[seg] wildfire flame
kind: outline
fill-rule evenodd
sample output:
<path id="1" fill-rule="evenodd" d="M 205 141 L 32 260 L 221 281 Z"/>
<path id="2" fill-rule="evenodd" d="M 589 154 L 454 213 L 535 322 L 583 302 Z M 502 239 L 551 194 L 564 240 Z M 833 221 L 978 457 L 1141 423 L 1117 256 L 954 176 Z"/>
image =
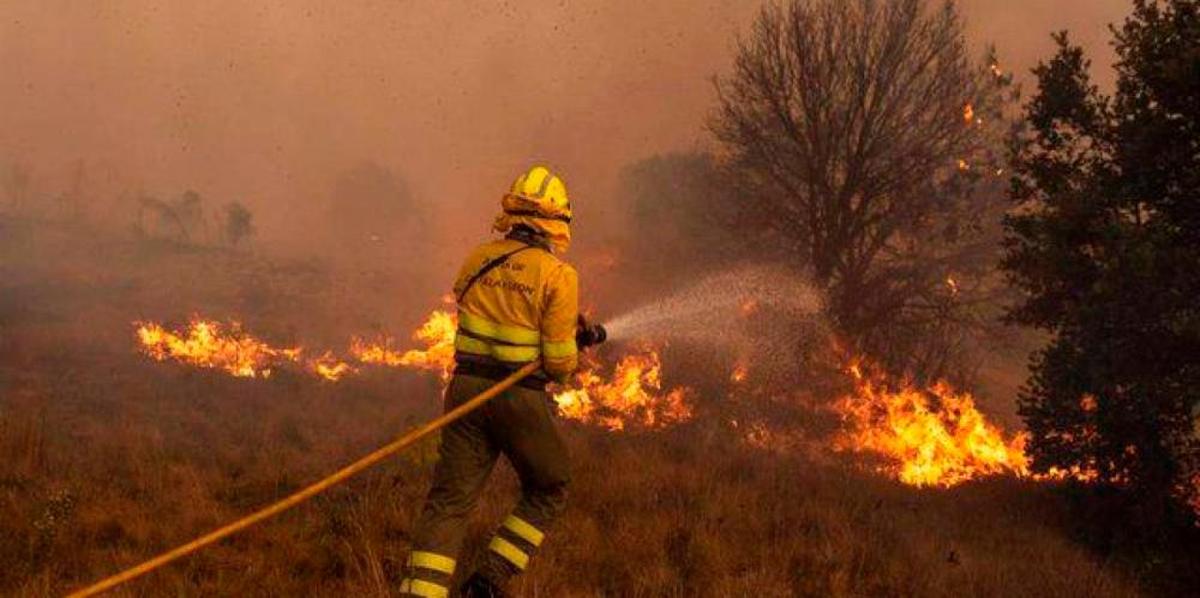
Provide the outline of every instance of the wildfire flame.
<path id="1" fill-rule="evenodd" d="M 687 401 L 688 389 L 678 387 L 664 392 L 661 377 L 661 359 L 657 351 L 648 348 L 621 358 L 610 376 L 601 376 L 595 366 L 578 373 L 573 386 L 553 396 L 565 417 L 620 431 L 627 427 L 660 428 L 689 419 L 693 412 Z M 303 361 L 301 348 L 276 348 L 243 332 L 239 323 L 224 324 L 196 317 L 184 332 L 173 332 L 156 323 L 138 323 L 137 334 L 141 351 L 160 362 L 169 359 L 198 367 L 218 369 L 238 377 L 267 378 L 275 368 L 285 364 L 300 364 L 308 371 L 334 383 L 360 370 L 341 360 L 331 351 L 325 351 L 315 358 Z M 425 349 L 397 350 L 393 338 L 385 336 L 373 342 L 353 337 L 348 352 L 362 365 L 401 367 L 439 372 L 443 380 L 449 379 L 454 363 L 454 342 L 457 326 L 456 314 L 436 309 L 413 334 L 413 338 L 425 345 Z"/>
<path id="2" fill-rule="evenodd" d="M 294 361 L 298 358 L 300 350 L 275 348 L 243 332 L 239 324 L 233 321 L 227 329 L 218 322 L 193 317 L 185 332 L 172 332 L 155 323 L 138 323 L 136 333 L 143 352 L 155 360 L 161 361 L 172 359 L 200 367 L 223 370 L 234 376 L 253 378 L 270 376 L 273 366 L 283 361 Z"/>
<path id="3" fill-rule="evenodd" d="M 268 378 L 276 367 L 291 363 L 301 364 L 308 370 L 327 380 L 336 381 L 353 370 L 349 365 L 339 360 L 329 351 L 314 359 L 305 361 L 301 357 L 303 348 L 277 348 L 244 332 L 237 321 L 226 325 L 216 321 L 193 317 L 184 332 L 171 331 L 156 323 L 138 322 L 136 332 L 142 352 L 159 361 L 170 359 L 203 368 L 222 370 L 236 377 Z"/>
<path id="4" fill-rule="evenodd" d="M 369 343 L 359 338 L 352 339 L 350 352 L 356 359 L 365 364 L 383 365 L 393 367 L 407 367 L 440 372 L 443 379 L 448 379 L 453 366 L 454 342 L 457 326 L 457 319 L 454 313 L 436 309 L 414 334 L 413 338 L 426 344 L 426 350 L 409 350 L 402 353 L 393 348 L 394 340 L 390 337 L 384 337 L 375 343 Z"/>
<path id="5" fill-rule="evenodd" d="M 661 359 L 658 353 L 650 348 L 625 356 L 620 360 L 607 380 L 591 368 L 577 375 L 576 387 L 556 393 L 554 397 L 561 413 L 568 418 L 599 425 L 613 431 L 622 430 L 628 427 L 660 428 L 691 419 L 693 412 L 687 398 L 690 391 L 685 388 L 675 388 L 663 393 L 661 377 Z"/>
<path id="6" fill-rule="evenodd" d="M 309 365 L 314 372 L 325 379 L 334 382 L 338 381 L 347 374 L 355 371 L 349 364 L 341 361 L 336 358 L 331 351 L 327 351 L 319 357 L 311 361 Z"/>
<path id="7" fill-rule="evenodd" d="M 739 361 L 734 367 L 730 375 L 730 381 L 734 383 L 741 383 L 745 381 L 748 375 L 749 369 L 747 363 L 744 361 Z"/>
<path id="8" fill-rule="evenodd" d="M 864 375 L 856 364 L 849 369 L 857 386 L 854 393 L 839 400 L 833 405 L 847 427 L 835 439 L 835 450 L 875 454 L 885 460 L 880 470 L 910 485 L 948 487 L 983 476 L 1006 474 L 1028 477 L 1030 462 L 1025 452 L 1026 435 L 1020 433 L 1009 438 L 979 412 L 971 395 L 957 392 L 945 383 L 938 383 L 924 390 L 905 385 L 895 391 Z"/>
<path id="9" fill-rule="evenodd" d="M 946 276 L 945 283 L 951 294 L 956 296 L 959 294 L 960 288 L 958 283 L 956 279 L 952 276 Z"/>
<path id="10" fill-rule="evenodd" d="M 857 361 L 848 368 L 856 388 L 832 405 L 844 424 L 830 445 L 837 451 L 871 454 L 881 459 L 880 472 L 917 487 L 948 487 L 986 476 L 1007 475 L 1038 480 L 1096 481 L 1099 476 L 1091 467 L 1053 468 L 1046 474 L 1033 475 L 1025 448 L 1026 434 L 1007 435 L 978 411 L 973 397 L 940 382 L 924 389 L 909 384 L 887 385 L 880 376 L 867 376 Z M 595 364 L 577 374 L 573 385 L 552 395 L 562 416 L 613 431 L 632 429 L 661 429 L 693 418 L 692 390 L 682 387 L 663 389 L 661 356 L 654 348 L 645 347 L 620 359 L 609 375 L 605 376 Z M 170 331 L 158 323 L 136 322 L 136 333 L 140 351 L 157 361 L 173 360 L 201 368 L 214 369 L 242 378 L 268 378 L 276 368 L 292 364 L 333 383 L 360 370 L 338 358 L 332 350 L 304 360 L 302 347 L 276 347 L 245 332 L 238 322 L 223 323 L 194 316 L 183 331 Z M 453 312 L 436 309 L 412 336 L 426 347 L 399 352 L 390 336 L 373 343 L 353 338 L 349 351 L 360 364 L 437 371 L 445 381 L 452 371 L 457 318 Z M 820 450 L 800 432 L 775 429 L 763 422 L 752 422 L 745 427 L 744 438 L 751 446 L 773 450 Z M 1200 475 L 1178 487 L 1181 497 L 1200 514 Z M 731 384 L 744 384 L 748 376 L 748 361 L 739 357 L 730 375 Z M 1079 401 L 1084 413 L 1097 411 L 1097 398 L 1086 394 Z M 744 317 L 755 313 L 758 304 L 749 300 L 739 307 Z M 945 279 L 953 294 L 959 290 L 953 276 Z"/>

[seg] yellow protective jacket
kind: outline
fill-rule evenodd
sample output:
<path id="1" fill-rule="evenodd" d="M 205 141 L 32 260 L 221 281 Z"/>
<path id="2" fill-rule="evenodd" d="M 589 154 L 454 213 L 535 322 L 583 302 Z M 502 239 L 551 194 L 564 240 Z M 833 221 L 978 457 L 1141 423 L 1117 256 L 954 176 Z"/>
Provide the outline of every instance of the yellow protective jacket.
<path id="1" fill-rule="evenodd" d="M 491 359 L 515 367 L 541 358 L 546 375 L 561 381 L 574 372 L 578 365 L 578 350 L 575 340 L 578 312 L 578 276 L 574 269 L 544 248 L 510 238 L 485 243 L 471 253 L 460 270 L 454 287 L 459 321 L 455 342 L 456 353 L 463 356 Z M 515 251 L 506 261 L 477 277 L 493 260 Z M 463 290 L 472 278 L 476 279 L 464 295 Z"/>

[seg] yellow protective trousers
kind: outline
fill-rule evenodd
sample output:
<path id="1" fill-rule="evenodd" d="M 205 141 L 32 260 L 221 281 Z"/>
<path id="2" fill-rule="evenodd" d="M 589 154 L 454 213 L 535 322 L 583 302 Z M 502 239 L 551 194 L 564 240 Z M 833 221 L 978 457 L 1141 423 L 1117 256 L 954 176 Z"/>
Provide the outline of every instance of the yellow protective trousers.
<path id="1" fill-rule="evenodd" d="M 412 553 L 408 559 L 407 576 L 400 588 L 402 594 L 435 598 L 449 595 L 469 517 L 499 456 L 503 453 L 518 474 L 521 485 L 521 500 L 496 530 L 477 571 L 499 586 L 526 568 L 550 526 L 565 506 L 569 476 L 569 458 L 555 423 L 554 407 L 547 392 L 516 386 L 443 430 L 431 489 L 416 527 Z M 485 378 L 455 374 L 444 397 L 447 411 L 489 388 L 496 381 Z"/>

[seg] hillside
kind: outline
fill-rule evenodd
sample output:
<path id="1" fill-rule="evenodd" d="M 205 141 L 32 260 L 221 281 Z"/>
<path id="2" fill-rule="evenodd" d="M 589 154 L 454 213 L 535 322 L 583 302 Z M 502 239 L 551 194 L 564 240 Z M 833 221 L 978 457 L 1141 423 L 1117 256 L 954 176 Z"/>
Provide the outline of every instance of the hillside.
<path id="1" fill-rule="evenodd" d="M 289 368 L 253 380 L 151 359 L 137 351 L 133 322 L 155 318 L 179 327 L 194 313 L 237 319 L 255 333 L 278 343 L 329 346 L 380 328 L 403 339 L 438 298 L 414 300 L 385 314 L 388 296 L 318 264 L 221 251 L 135 242 L 118 235 L 8 219 L 0 223 L 0 563 L 0 594 L 53 596 L 140 561 L 295 490 L 439 412 L 439 376 L 413 369 L 372 368 L 333 384 Z M 1138 595 L 1136 585 L 1076 541 L 1066 499 L 1053 484 L 998 477 L 942 488 L 915 488 L 878 474 L 843 454 L 822 450 L 832 419 L 818 407 L 834 399 L 815 389 L 765 400 L 667 351 L 663 352 L 664 388 L 692 387 L 692 416 L 671 425 L 613 430 L 589 421 L 563 420 L 575 465 L 570 508 L 517 590 L 523 596 L 957 596 Z M 428 443 L 290 513 L 126 587 L 124 595 L 387 595 L 397 583 L 411 525 L 427 485 L 433 445 Z M 490 487 L 468 543 L 476 552 L 512 499 L 515 478 L 505 466 Z M 731 422 L 749 413 L 766 423 L 757 432 Z"/>

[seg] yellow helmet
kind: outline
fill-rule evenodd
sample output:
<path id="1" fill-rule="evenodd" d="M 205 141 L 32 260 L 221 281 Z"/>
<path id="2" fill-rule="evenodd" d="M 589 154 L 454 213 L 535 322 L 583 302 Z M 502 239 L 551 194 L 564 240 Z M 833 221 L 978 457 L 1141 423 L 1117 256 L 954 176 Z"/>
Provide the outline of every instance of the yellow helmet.
<path id="1" fill-rule="evenodd" d="M 514 216 L 526 216 L 556 220 L 571 223 L 572 210 L 565 185 L 561 178 L 553 173 L 545 166 L 535 165 L 527 172 L 517 177 L 503 203 L 505 213 Z"/>

